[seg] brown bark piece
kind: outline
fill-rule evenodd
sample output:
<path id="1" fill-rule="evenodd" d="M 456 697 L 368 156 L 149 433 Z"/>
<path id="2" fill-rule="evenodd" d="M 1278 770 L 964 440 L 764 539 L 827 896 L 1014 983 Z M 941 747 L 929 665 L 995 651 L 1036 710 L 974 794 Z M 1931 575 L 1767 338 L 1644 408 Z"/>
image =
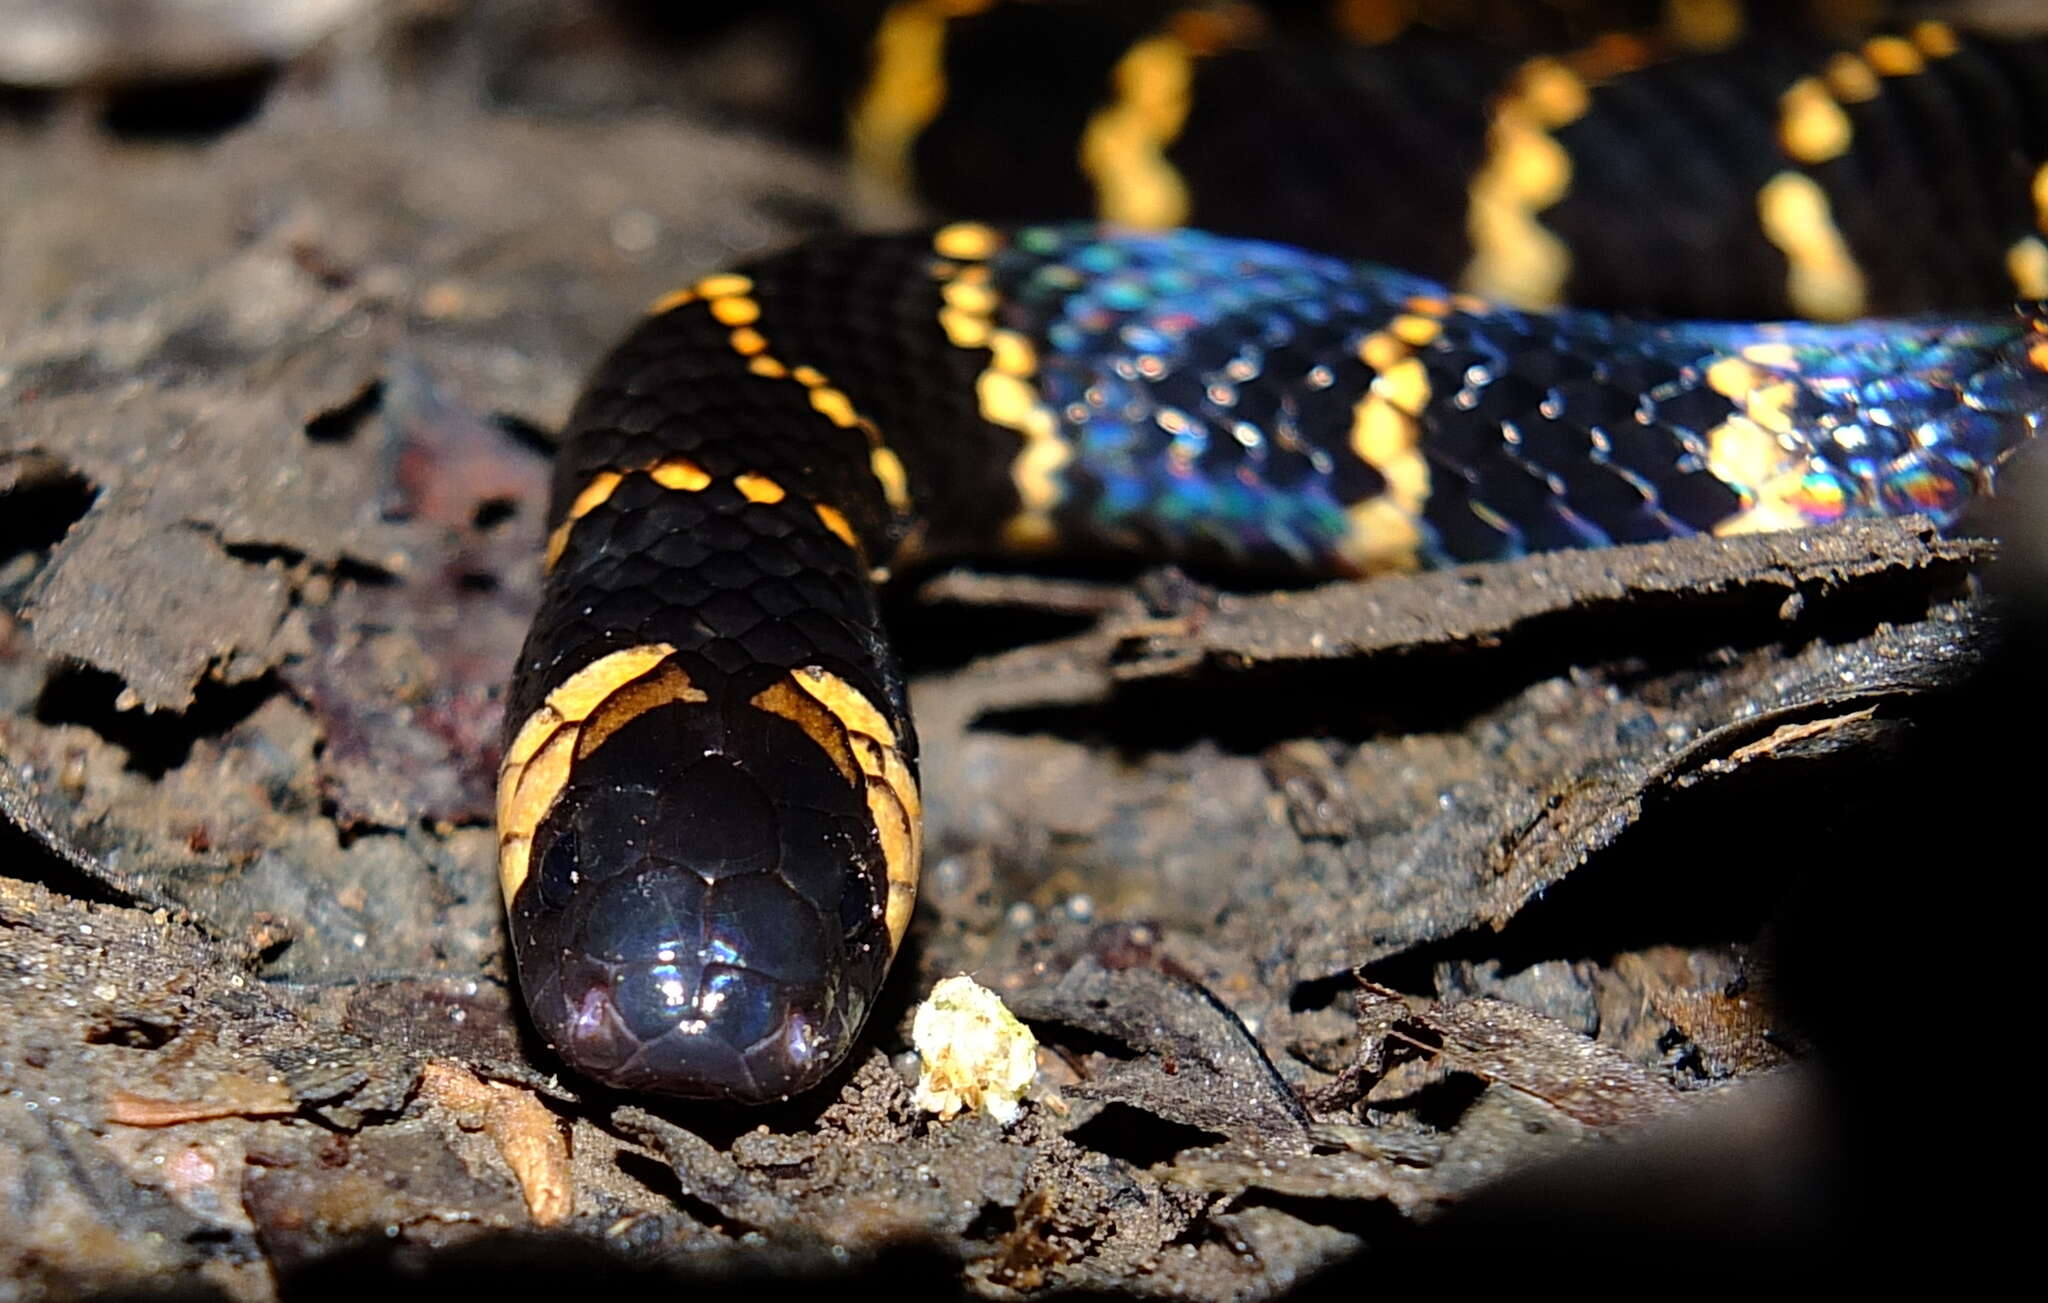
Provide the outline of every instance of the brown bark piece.
<path id="1" fill-rule="evenodd" d="M 1550 1020 L 1499 1001 L 1471 1001 L 1427 1010 L 1414 1021 L 1442 1039 L 1439 1052 L 1448 1066 L 1528 1093 L 1589 1127 L 1606 1128 L 1639 1125 L 1670 1111 L 1679 1100 L 1675 1090 L 1637 1065 Z"/>
<path id="2" fill-rule="evenodd" d="M 519 1184 L 535 1226 L 552 1227 L 569 1219 L 575 1212 L 575 1195 L 568 1141 L 559 1121 L 528 1091 L 506 1083 L 481 1080 L 461 1066 L 431 1060 L 422 1068 L 421 1091 L 426 1098 L 465 1115 L 480 1115 L 480 1122 Z"/>
<path id="3" fill-rule="evenodd" d="M 257 1118 L 289 1116 L 297 1112 L 298 1104 L 282 1080 L 258 1080 L 237 1074 L 225 1074 L 211 1083 L 202 1095 L 187 1099 L 163 1099 L 123 1090 L 113 1091 L 106 1100 L 105 1115 L 108 1121 L 120 1125 L 142 1127 L 166 1127 L 191 1122 L 233 1117 Z"/>

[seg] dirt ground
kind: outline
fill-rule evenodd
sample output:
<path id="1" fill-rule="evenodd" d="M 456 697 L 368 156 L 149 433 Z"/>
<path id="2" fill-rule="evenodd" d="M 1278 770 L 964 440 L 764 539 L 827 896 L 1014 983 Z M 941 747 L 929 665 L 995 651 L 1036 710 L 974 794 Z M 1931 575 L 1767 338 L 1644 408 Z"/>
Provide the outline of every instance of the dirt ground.
<path id="1" fill-rule="evenodd" d="M 0 1162 L 0 1299 L 175 1291 L 253 1300 L 488 1283 L 517 1294 L 606 1278 L 730 1294 L 795 1280 L 1003 1298 L 1048 1290 L 1229 1299 L 1520 1278 L 1538 1269 L 1601 1293 L 1740 1281 L 1885 1236 L 1966 1262 L 2005 1233 L 1965 1175 L 2010 1147 L 1986 1080 L 2021 1080 L 2028 920 L 2006 883 L 2031 877 L 2039 546 L 1938 538 L 1919 521 L 1653 546 L 1282 593 L 1220 591 L 1178 573 L 1119 578 L 967 570 L 908 577 L 890 599 L 915 675 L 929 823 L 924 899 L 863 1052 L 818 1095 L 761 1115 L 610 1096 L 558 1075 L 517 1014 L 491 859 L 498 693 L 536 595 L 549 436 L 597 354 L 658 292 L 843 219 L 845 186 L 830 153 L 785 143 L 752 116 L 764 53 L 749 34 L 645 47 L 569 3 L 512 4 L 490 25 L 427 1 L 335 6 L 325 45 L 195 57 L 165 105 L 220 104 L 229 124 L 152 114 L 118 43 L 0 117 Z M 1039 1033 L 1040 1075 L 1016 1124 L 928 1117 L 913 1105 L 910 1012 L 937 979 L 966 971 Z"/>

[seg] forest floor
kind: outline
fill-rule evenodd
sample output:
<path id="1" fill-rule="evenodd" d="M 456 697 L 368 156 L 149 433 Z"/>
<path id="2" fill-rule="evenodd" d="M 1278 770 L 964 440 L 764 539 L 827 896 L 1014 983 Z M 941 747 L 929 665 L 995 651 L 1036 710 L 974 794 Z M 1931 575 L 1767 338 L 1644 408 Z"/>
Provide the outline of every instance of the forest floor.
<path id="1" fill-rule="evenodd" d="M 225 129 L 157 140 L 64 98 L 0 132 L 0 896 L 0 1298 L 197 1286 L 239 1300 L 495 1278 L 506 1288 L 572 1288 L 604 1267 L 736 1293 L 773 1272 L 1002 1296 L 1048 1288 L 1227 1299 L 1357 1282 L 1639 1269 L 1644 1292 L 1664 1268 L 1595 1233 L 1625 1228 L 1690 1264 L 1726 1244 L 1750 1267 L 1877 1222 L 1963 1217 L 1933 1166 L 1986 1143 L 1964 1082 L 2001 1055 L 2000 968 L 2023 921 L 1990 885 L 2020 842 L 2024 766 L 2003 760 L 2040 712 L 2025 632 L 2001 636 L 1980 574 L 1994 549 L 1904 521 L 1726 542 L 1681 542 L 1289 592 L 1220 591 L 1188 578 L 956 571 L 907 577 L 890 601 L 913 671 L 929 825 L 924 898 L 863 1051 L 817 1095 L 758 1116 L 613 1097 L 558 1075 L 517 1013 L 496 886 L 491 816 L 500 691 L 536 595 L 549 438 L 598 352 L 662 291 L 833 222 L 844 186 L 829 158 L 732 125 L 727 107 L 661 100 L 653 60 L 595 40 L 546 59 L 473 42 L 413 84 L 383 45 L 269 89 L 260 114 Z M 963 971 L 999 993 L 1041 1038 L 1040 1075 L 1016 1124 L 928 1117 L 913 1105 L 909 1014 L 936 980 Z M 450 92 L 448 66 L 491 69 L 498 96 Z M 1892 1108 L 1904 1072 L 1921 1097 Z"/>

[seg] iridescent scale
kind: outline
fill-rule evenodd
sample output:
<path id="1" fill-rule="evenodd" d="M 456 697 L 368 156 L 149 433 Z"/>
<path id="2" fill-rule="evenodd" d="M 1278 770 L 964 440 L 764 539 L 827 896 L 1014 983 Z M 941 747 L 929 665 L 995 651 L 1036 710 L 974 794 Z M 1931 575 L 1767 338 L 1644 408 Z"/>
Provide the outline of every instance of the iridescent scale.
<path id="1" fill-rule="evenodd" d="M 1788 527 L 1853 516 L 1923 512 L 1949 525 L 2003 456 L 2035 431 L 2048 404 L 2039 310 L 1978 322 L 1918 320 L 1841 325 L 1666 323 L 1579 312 L 1535 314 L 1496 307 L 1413 276 L 1279 246 L 1188 231 L 1148 234 L 1054 225 L 1019 229 L 991 260 L 1003 324 L 1037 343 L 1039 389 L 1073 454 L 1060 472 L 1060 530 L 1124 546 L 1314 570 L 1357 557 L 1360 529 L 1385 529 L 1390 508 L 1414 528 L 1413 561 L 1436 564 L 1706 532 Z"/>

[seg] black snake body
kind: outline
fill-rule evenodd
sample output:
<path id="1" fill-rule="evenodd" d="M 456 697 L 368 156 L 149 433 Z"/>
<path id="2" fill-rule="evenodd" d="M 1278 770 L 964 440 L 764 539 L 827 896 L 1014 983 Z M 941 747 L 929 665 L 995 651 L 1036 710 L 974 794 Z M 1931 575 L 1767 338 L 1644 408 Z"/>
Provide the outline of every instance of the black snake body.
<path id="1" fill-rule="evenodd" d="M 1190 231 L 958 222 L 919 235 L 827 238 L 669 294 L 596 370 L 570 421 L 556 477 L 546 593 L 512 681 L 499 793 L 500 865 L 525 996 L 537 1027 L 574 1068 L 618 1087 L 752 1102 L 815 1085 L 849 1051 L 911 917 L 921 840 L 915 738 L 870 576 L 908 558 L 1089 548 L 1311 576 L 1508 558 L 1535 550 L 1798 526 L 1847 516 L 1923 512 L 1951 522 L 2048 414 L 2048 320 L 2037 305 L 1983 315 L 1825 325 L 1689 323 L 1509 307 L 1406 273 L 1289 247 Z"/>

